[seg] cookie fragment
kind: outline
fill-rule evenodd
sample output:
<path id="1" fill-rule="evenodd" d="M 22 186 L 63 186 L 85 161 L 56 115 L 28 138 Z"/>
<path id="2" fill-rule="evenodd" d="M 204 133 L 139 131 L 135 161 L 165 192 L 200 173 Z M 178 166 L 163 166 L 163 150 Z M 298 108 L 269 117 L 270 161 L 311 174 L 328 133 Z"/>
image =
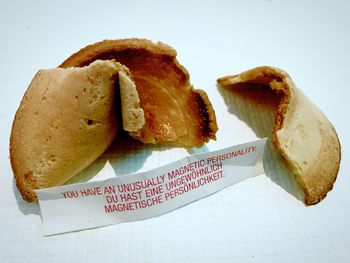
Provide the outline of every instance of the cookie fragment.
<path id="1" fill-rule="evenodd" d="M 341 148 L 338 136 L 332 124 L 322 112 L 296 86 L 288 74 L 282 70 L 272 67 L 264 66 L 251 69 L 240 74 L 222 77 L 217 80 L 219 85 L 230 88 L 234 88 L 238 85 L 243 84 L 248 88 L 252 88 L 258 85 L 265 85 L 281 95 L 281 99 L 274 120 L 274 125 L 271 136 L 273 144 L 278 151 L 285 159 L 305 194 L 304 202 L 308 205 L 316 204 L 322 200 L 332 188 L 337 176 L 339 169 L 341 157 Z"/>

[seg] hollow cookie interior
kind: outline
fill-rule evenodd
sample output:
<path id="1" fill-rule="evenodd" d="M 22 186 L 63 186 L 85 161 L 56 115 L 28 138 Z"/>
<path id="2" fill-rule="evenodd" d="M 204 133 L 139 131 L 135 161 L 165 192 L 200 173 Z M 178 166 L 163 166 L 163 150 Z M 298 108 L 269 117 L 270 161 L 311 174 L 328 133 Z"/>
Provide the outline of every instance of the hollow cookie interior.
<path id="1" fill-rule="evenodd" d="M 271 134 L 273 143 L 275 147 L 283 157 L 294 174 L 296 179 L 303 190 L 305 195 L 304 202 L 308 205 L 315 204 L 321 201 L 332 188 L 337 176 L 340 164 L 341 154 L 340 143 L 336 131 L 330 122 L 322 112 L 297 88 L 288 74 L 280 69 L 265 66 L 251 69 L 240 74 L 222 77 L 218 79 L 218 84 L 225 87 L 234 88 L 238 85 L 243 84 L 247 88 L 252 88 L 257 85 L 263 85 L 278 93 L 281 98 L 275 116 L 273 129 Z"/>
<path id="2" fill-rule="evenodd" d="M 177 144 L 190 147 L 194 146 L 199 147 L 211 139 L 215 139 L 215 134 L 218 129 L 214 110 L 205 92 L 192 87 L 189 80 L 189 75 L 187 71 L 176 59 L 176 51 L 171 47 L 160 42 L 156 43 L 143 39 L 122 39 L 120 40 L 107 40 L 90 45 L 82 49 L 65 60 L 60 66 L 64 68 L 69 67 L 78 67 L 85 66 L 98 59 L 113 59 L 128 67 L 135 83 L 139 98 L 140 108 L 144 113 L 145 124 L 140 129 L 128 132 L 131 136 L 145 143 L 168 143 Z"/>

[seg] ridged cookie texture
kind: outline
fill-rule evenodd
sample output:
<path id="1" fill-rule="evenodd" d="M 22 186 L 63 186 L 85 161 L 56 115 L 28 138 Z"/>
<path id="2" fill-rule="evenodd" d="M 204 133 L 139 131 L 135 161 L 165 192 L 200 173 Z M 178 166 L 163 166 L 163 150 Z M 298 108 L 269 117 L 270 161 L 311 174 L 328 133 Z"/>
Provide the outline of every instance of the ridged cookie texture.
<path id="1" fill-rule="evenodd" d="M 86 67 L 78 68 L 58 68 L 38 71 L 24 95 L 14 119 L 10 139 L 10 159 L 17 186 L 24 199 L 30 202 L 36 200 L 34 189 L 45 188 L 63 184 L 90 164 L 107 149 L 116 136 L 118 127 L 116 104 L 116 81 L 118 81 L 118 72 L 123 71 L 124 67 L 118 63 L 98 60 Z"/>
<path id="2" fill-rule="evenodd" d="M 321 201 L 333 187 L 335 181 L 339 170 L 341 157 L 341 146 L 336 131 L 331 123 L 315 104 L 298 89 L 288 74 L 282 70 L 272 67 L 264 66 L 251 69 L 240 74 L 222 77 L 217 80 L 219 85 L 234 88 L 238 85 L 245 84 L 245 87 L 252 88 L 263 85 L 269 87 L 282 96 L 275 116 L 274 125 L 272 132 L 272 141 L 275 147 L 285 159 L 289 167 L 295 175 L 296 179 L 303 190 L 305 195 L 304 202 L 308 205 L 315 204 Z"/>

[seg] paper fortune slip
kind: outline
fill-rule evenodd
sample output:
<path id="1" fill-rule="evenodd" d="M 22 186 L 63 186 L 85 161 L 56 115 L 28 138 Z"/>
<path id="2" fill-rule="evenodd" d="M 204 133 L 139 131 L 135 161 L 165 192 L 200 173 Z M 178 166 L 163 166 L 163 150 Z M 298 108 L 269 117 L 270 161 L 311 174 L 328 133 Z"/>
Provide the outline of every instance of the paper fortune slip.
<path id="1" fill-rule="evenodd" d="M 155 169 L 145 172 L 116 177 L 112 166 L 107 163 L 103 170 L 110 174 L 111 178 L 106 180 L 67 185 L 44 189 L 36 190 L 40 207 L 44 230 L 44 235 L 50 235 L 92 228 L 114 224 L 139 220 L 161 215 L 175 209 L 212 194 L 218 191 L 243 180 L 263 173 L 262 160 L 266 138 L 255 141 L 230 147 L 220 150 L 202 154 L 193 155 Z"/>

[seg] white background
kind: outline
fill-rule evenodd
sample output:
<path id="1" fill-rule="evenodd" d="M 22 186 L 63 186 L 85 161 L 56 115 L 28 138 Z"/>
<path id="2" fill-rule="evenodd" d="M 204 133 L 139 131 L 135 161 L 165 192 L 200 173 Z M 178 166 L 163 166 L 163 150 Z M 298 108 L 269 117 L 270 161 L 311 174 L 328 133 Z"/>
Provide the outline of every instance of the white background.
<path id="1" fill-rule="evenodd" d="M 0 1 L 0 93 L 0 162 L 0 262 L 235 262 L 349 262 L 350 244 L 349 134 L 348 129 L 349 113 L 350 39 L 350 5 L 348 1 L 278 1 L 272 0 L 226 1 L 22 1 Z M 339 135 L 342 146 L 342 163 L 336 184 L 325 200 L 315 206 L 307 207 L 277 184 L 264 175 L 248 180 L 224 190 L 214 195 L 162 216 L 147 220 L 51 237 L 42 237 L 42 228 L 38 205 L 24 204 L 13 185 L 12 174 L 9 162 L 8 143 L 12 120 L 25 90 L 38 69 L 55 67 L 71 54 L 88 44 L 105 39 L 122 38 L 140 37 L 167 43 L 178 51 L 178 59 L 191 73 L 191 81 L 195 86 L 206 90 L 215 107 L 220 128 L 217 142 L 210 142 L 205 150 L 210 150 L 248 141 L 256 138 L 251 129 L 228 111 L 215 83 L 216 78 L 224 75 L 238 73 L 254 66 L 265 65 L 277 66 L 287 71 L 301 90 L 317 104 L 333 123 Z M 120 173 L 146 170 L 177 159 L 186 154 L 196 152 L 159 146 L 128 151 L 127 157 L 119 154 Z"/>

